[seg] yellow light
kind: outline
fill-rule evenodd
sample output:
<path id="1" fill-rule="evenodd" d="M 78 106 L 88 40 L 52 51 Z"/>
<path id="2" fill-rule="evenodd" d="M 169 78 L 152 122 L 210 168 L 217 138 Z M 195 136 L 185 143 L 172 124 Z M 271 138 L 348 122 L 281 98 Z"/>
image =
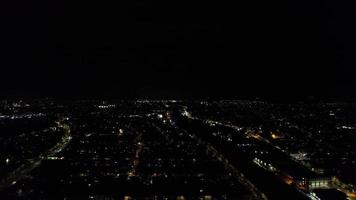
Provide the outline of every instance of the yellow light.
<path id="1" fill-rule="evenodd" d="M 272 139 L 278 139 L 282 137 L 278 134 L 280 133 L 275 133 L 271 132 L 271 135 Z"/>
<path id="2" fill-rule="evenodd" d="M 178 195 L 177 200 L 185 200 L 185 197 L 183 196 L 179 196 Z"/>

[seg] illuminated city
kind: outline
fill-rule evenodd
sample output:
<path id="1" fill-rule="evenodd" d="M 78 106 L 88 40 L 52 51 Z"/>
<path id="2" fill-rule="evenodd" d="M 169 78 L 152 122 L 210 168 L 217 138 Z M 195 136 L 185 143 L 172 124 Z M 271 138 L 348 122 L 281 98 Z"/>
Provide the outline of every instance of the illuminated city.
<path id="1" fill-rule="evenodd" d="M 0 200 L 356 200 L 356 25 L 356 1 L 328 0 L 262 0 L 246 1 L 152 0 L 96 1 L 51 0 L 43 1 L 1 1 L 0 49 Z"/>
<path id="2" fill-rule="evenodd" d="M 0 122 L 2 135 L 1 141 L 1 169 L 0 199 L 247 199 L 356 199 L 355 177 L 356 161 L 354 141 L 355 133 L 356 105 L 348 103 L 290 104 L 275 104 L 259 101 L 175 101 L 171 100 L 107 101 L 56 101 L 47 99 L 27 101 L 1 101 Z"/>

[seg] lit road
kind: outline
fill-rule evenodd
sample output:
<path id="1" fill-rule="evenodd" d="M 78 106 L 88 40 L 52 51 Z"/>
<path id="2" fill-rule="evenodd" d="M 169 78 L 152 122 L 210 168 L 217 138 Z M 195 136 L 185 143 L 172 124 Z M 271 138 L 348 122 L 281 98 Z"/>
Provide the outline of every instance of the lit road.
<path id="1" fill-rule="evenodd" d="M 291 156 L 288 152 L 277 145 L 273 144 L 271 141 L 266 138 L 263 137 L 256 132 L 246 127 L 240 127 L 234 125 L 229 122 L 224 122 L 216 121 L 208 119 L 204 119 L 197 117 L 192 116 L 190 113 L 185 110 L 185 111 L 181 113 L 184 116 L 191 120 L 196 120 L 208 125 L 218 125 L 226 127 L 231 128 L 238 131 L 242 130 L 244 128 L 247 130 L 242 135 L 246 138 L 253 138 L 270 146 L 277 149 L 282 153 L 286 155 L 293 161 L 302 165 L 306 167 L 310 170 L 314 172 L 315 172 L 312 167 L 307 165 L 303 162 L 296 159 Z M 286 184 L 290 185 L 294 185 L 293 188 L 295 188 L 299 193 L 303 195 L 309 199 L 315 200 L 319 200 L 319 198 L 314 194 L 309 192 L 304 189 L 298 187 L 296 183 L 292 184 Z M 337 189 L 342 191 L 347 195 L 349 199 L 355 199 L 355 193 L 350 189 L 346 187 L 348 186 L 341 186 L 341 184 L 336 186 Z M 300 131 L 305 132 L 307 131 L 300 128 L 299 129 Z M 306 134 L 306 135 L 312 139 L 310 134 Z M 276 175 L 281 175 L 277 173 Z"/>
<path id="2" fill-rule="evenodd" d="M 72 138 L 70 134 L 70 129 L 69 125 L 65 124 L 61 121 L 58 122 L 58 127 L 63 129 L 64 131 L 63 137 L 61 139 L 57 144 L 45 152 L 44 152 L 37 157 L 35 158 L 26 160 L 24 164 L 19 167 L 10 174 L 5 178 L 0 181 L 0 191 L 6 188 L 16 184 L 18 181 L 26 177 L 28 174 L 42 163 L 42 161 L 48 157 L 52 156 L 61 151 L 69 144 Z"/>
<path id="3" fill-rule="evenodd" d="M 136 176 L 137 167 L 138 167 L 140 159 L 140 155 L 143 149 L 144 145 L 142 141 L 142 133 L 139 133 L 136 138 L 135 137 L 134 143 L 137 144 L 137 148 L 135 152 L 134 156 L 131 161 L 131 165 L 132 167 L 130 171 L 128 173 L 128 178 L 130 178 Z"/>
<path id="4" fill-rule="evenodd" d="M 234 178 L 247 188 L 249 189 L 255 199 L 267 199 L 266 195 L 264 194 L 247 179 L 245 177 L 243 173 L 239 172 L 235 166 L 217 150 L 212 145 L 198 137 L 198 136 L 190 132 L 188 133 L 186 130 L 179 127 L 173 123 L 169 119 L 165 121 L 171 122 L 170 126 L 178 130 L 178 132 L 182 132 L 187 135 L 188 135 L 200 145 L 205 146 L 206 149 L 209 154 L 220 162 L 222 163 L 226 170 L 232 174 Z"/>

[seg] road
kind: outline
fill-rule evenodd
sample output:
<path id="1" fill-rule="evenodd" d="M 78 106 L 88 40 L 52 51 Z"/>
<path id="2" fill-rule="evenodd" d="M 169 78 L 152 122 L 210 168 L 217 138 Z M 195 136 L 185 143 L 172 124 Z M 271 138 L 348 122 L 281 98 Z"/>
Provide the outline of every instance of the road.
<path id="1" fill-rule="evenodd" d="M 259 191 L 257 187 L 251 183 L 248 179 L 245 178 L 244 174 L 239 171 L 225 156 L 216 149 L 215 150 L 214 146 L 207 142 L 203 140 L 195 134 L 190 132 L 189 133 L 184 129 L 177 126 L 171 121 L 167 119 L 166 120 L 166 121 L 171 122 L 170 126 L 187 135 L 191 136 L 192 139 L 196 141 L 198 145 L 206 146 L 205 147 L 206 149 L 209 154 L 220 162 L 222 163 L 226 170 L 232 174 L 235 179 L 239 181 L 242 185 L 246 186 L 250 191 L 255 199 L 264 200 L 262 199 L 267 199 L 266 195 Z"/>
<path id="2" fill-rule="evenodd" d="M 63 137 L 61 139 L 56 145 L 39 155 L 38 157 L 26 160 L 24 164 L 19 167 L 11 173 L 6 177 L 0 181 L 0 191 L 1 191 L 11 186 L 16 184 L 16 183 L 27 176 L 28 174 L 42 163 L 42 161 L 49 157 L 50 157 L 63 150 L 70 142 L 72 138 L 70 133 L 70 129 L 69 125 L 63 123 L 64 120 L 60 120 L 58 123 L 58 127 L 63 129 L 64 131 Z"/>

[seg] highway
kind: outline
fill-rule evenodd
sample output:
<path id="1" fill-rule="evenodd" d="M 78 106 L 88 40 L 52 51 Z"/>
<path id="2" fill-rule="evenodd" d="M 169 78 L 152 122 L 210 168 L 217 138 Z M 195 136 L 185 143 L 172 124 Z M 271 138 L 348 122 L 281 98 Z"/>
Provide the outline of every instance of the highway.
<path id="1" fill-rule="evenodd" d="M 249 189 L 251 193 L 255 199 L 263 200 L 267 199 L 266 195 L 259 191 L 258 188 L 253 185 L 249 180 L 245 178 L 244 174 L 239 171 L 224 155 L 217 150 L 209 143 L 203 140 L 195 134 L 190 132 L 188 133 L 186 130 L 181 128 L 177 126 L 173 123 L 171 121 L 170 126 L 178 130 L 178 132 L 182 132 L 187 135 L 190 135 L 192 139 L 196 141 L 198 145 L 199 144 L 205 146 L 206 149 L 209 154 L 223 164 L 223 165 L 227 171 L 231 173 L 236 180 L 237 180 L 248 189 Z M 171 120 L 167 120 L 165 121 L 169 121 Z"/>
<path id="2" fill-rule="evenodd" d="M 227 122 L 221 122 L 208 119 L 202 119 L 198 117 L 193 116 L 186 111 L 180 114 L 190 120 L 197 121 L 201 123 L 206 125 L 211 126 L 217 125 L 233 129 L 242 134 L 241 135 L 241 136 L 247 139 L 252 138 L 256 139 L 266 144 L 275 148 L 273 144 L 271 143 L 266 139 L 257 134 L 253 131 L 250 129 L 246 127 L 240 127 Z M 245 177 L 241 172 L 240 175 L 236 174 L 237 177 L 244 177 L 240 181 L 246 185 L 247 186 L 253 190 L 259 191 L 257 187 L 245 178 Z M 232 171 L 236 171 L 237 174 L 239 172 L 238 171 L 228 159 L 225 161 L 222 160 L 222 162 L 226 162 L 226 164 L 229 164 Z M 307 197 L 305 193 L 295 188 L 298 193 L 299 193 L 308 199 L 312 199 L 308 195 Z M 275 187 L 280 186 L 279 183 L 275 183 Z M 260 195 L 261 193 L 266 200 L 267 198 L 261 191 Z M 250 179 L 251 174 L 247 173 Z M 214 149 L 216 149 L 209 144 L 208 146 L 210 146 Z M 271 197 L 271 194 L 266 194 L 270 197 Z M 242 133 L 241 130 L 246 130 Z M 254 193 L 258 194 L 258 191 Z M 253 178 L 253 176 L 251 180 L 255 179 Z M 267 179 L 268 175 L 266 175 Z M 258 185 L 259 187 L 262 185 Z M 273 185 L 273 183 L 270 184 Z"/>
<path id="3" fill-rule="evenodd" d="M 59 142 L 54 146 L 41 154 L 35 158 L 30 159 L 26 160 L 24 164 L 19 167 L 2 180 L 0 180 L 0 191 L 1 191 L 11 186 L 16 184 L 19 181 L 24 178 L 33 170 L 41 164 L 43 160 L 47 159 L 47 158 L 52 156 L 61 151 L 69 144 L 72 138 L 70 132 L 70 126 L 62 122 L 65 120 L 61 120 L 57 122 L 58 128 L 62 128 L 64 132 L 63 136 Z"/>

